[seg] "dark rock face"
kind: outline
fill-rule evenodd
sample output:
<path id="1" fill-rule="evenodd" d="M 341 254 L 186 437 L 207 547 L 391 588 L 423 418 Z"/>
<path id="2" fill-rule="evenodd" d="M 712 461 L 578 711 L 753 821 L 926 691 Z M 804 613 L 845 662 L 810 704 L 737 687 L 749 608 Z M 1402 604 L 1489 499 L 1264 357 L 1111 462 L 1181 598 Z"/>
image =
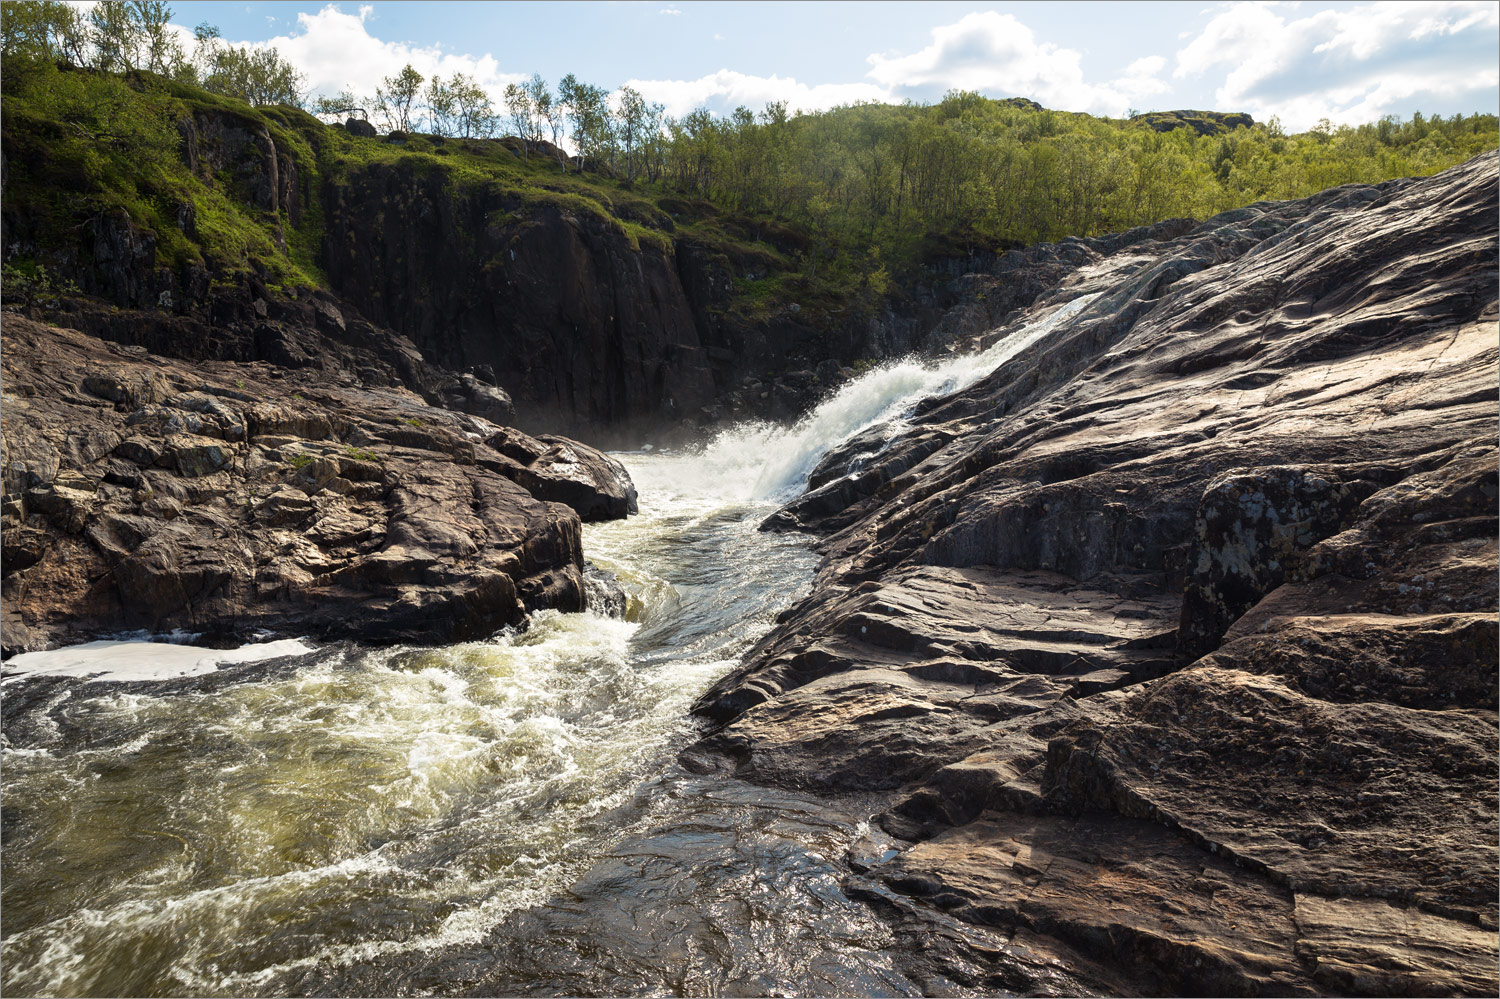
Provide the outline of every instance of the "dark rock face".
<path id="1" fill-rule="evenodd" d="M 429 400 L 450 409 L 483 417 L 491 422 L 503 425 L 509 423 L 515 414 L 514 405 L 509 395 L 501 389 L 478 380 L 471 372 L 457 377 L 444 380 L 433 393 L 438 398 Z"/>
<path id="2" fill-rule="evenodd" d="M 1029 311 L 986 341 L 1088 294 L 1083 310 L 963 393 L 920 406 L 908 429 L 878 448 L 858 439 L 828 454 L 809 491 L 766 525 L 822 532 L 826 559 L 812 593 L 697 705 L 716 728 L 682 757 L 691 769 L 821 792 L 888 790 L 893 804 L 879 819 L 892 847 L 849 859 L 863 880 L 1003 932 L 1041 937 L 1108 961 L 1118 993 L 1492 995 L 1497 989 L 1497 497 L 1496 156 L 1492 153 L 1432 179 L 1334 189 L 1304 201 L 1252 206 L 1154 240 L 1080 241 L 1073 267 L 1060 260 Z"/>
<path id="3" fill-rule="evenodd" d="M 4 320 L 4 651 L 35 649 L 130 629 L 193 631 L 212 641 L 234 642 L 258 630 L 377 642 L 445 642 L 486 636 L 540 608 L 582 610 L 586 601 L 579 517 L 622 516 L 633 508 L 634 489 L 620 467 L 592 450 L 557 437 L 547 440 L 532 475 L 537 493 L 518 480 L 528 469 L 485 444 L 499 429 L 485 419 L 430 407 L 406 389 L 338 386 L 314 374 L 265 364 L 169 360 L 6 313 Z"/>
<path id="4" fill-rule="evenodd" d="M 1135 116 L 1132 121 L 1158 132 L 1168 132 L 1183 128 L 1190 128 L 1200 135 L 1217 135 L 1241 127 L 1249 127 L 1255 124 L 1251 115 L 1241 112 L 1237 113 L 1190 110 L 1148 112 Z"/>
<path id="5" fill-rule="evenodd" d="M 500 196 L 455 192 L 439 177 L 399 167 L 373 167 L 357 175 L 354 184 L 327 192 L 326 268 L 333 285 L 364 314 L 411 337 L 435 362 L 460 370 L 477 365 L 492 365 L 502 386 L 524 402 L 532 424 L 580 426 L 651 420 L 674 423 L 710 402 L 715 392 L 695 323 L 670 250 L 631 238 L 605 221 L 551 207 L 524 209 Z"/>
<path id="6" fill-rule="evenodd" d="M 102 339 L 147 350 L 159 356 L 194 361 L 264 362 L 285 369 L 312 372 L 325 382 L 346 387 L 401 387 L 420 394 L 433 404 L 481 416 L 498 425 L 508 422 L 513 412 L 508 396 L 498 390 L 431 365 L 410 339 L 365 321 L 328 293 L 307 292 L 296 298 L 274 296 L 244 279 L 239 286 L 213 289 L 204 307 L 181 312 L 113 307 L 94 299 L 70 299 L 42 318 Z"/>
<path id="7" fill-rule="evenodd" d="M 1363 479 L 1344 484 L 1334 469 L 1319 470 L 1302 465 L 1231 472 L 1214 479 L 1206 488 L 1195 517 L 1193 543 L 1188 559 L 1188 578 L 1179 633 L 1185 651 L 1196 656 L 1214 649 L 1229 626 L 1284 580 L 1296 564 L 1300 553 L 1319 541 L 1338 532 L 1365 497 L 1379 488 L 1376 483 Z"/>
<path id="8" fill-rule="evenodd" d="M 1172 220 L 1102 239 L 1074 240 L 941 264 L 936 281 L 874 316 L 840 321 L 802 316 L 797 305 L 753 322 L 731 315 L 735 278 L 765 274 L 764 260 L 734 259 L 678 233 L 667 215 L 638 220 L 656 230 L 659 239 L 629 235 L 613 222 L 561 206 L 523 206 L 512 194 L 459 190 L 440 173 L 423 173 L 400 163 L 370 166 L 326 193 L 324 265 L 335 289 L 354 310 L 410 339 L 431 362 L 456 370 L 491 368 L 500 386 L 517 401 L 524 428 L 557 427 L 603 439 L 752 417 L 787 419 L 797 416 L 851 374 L 847 362 L 962 344 L 1012 317 L 1067 274 L 1130 246 L 1174 239 L 1193 226 L 1192 220 Z M 796 233 L 744 232 L 793 244 Z"/>

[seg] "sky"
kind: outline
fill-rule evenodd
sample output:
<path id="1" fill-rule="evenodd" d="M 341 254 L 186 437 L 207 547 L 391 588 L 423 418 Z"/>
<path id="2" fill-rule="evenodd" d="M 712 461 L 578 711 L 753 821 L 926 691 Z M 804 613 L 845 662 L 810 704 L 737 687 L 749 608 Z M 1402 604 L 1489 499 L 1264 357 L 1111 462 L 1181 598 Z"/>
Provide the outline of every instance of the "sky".
<path id="1" fill-rule="evenodd" d="M 512 2 L 172 2 L 177 25 L 216 24 L 228 41 L 274 46 L 305 73 L 313 93 L 368 92 L 409 62 L 425 75 L 471 74 L 497 98 L 506 85 L 537 73 L 553 84 L 567 72 L 608 89 L 630 84 L 676 117 L 702 105 L 722 114 L 742 104 L 756 111 L 774 99 L 808 111 L 859 101 L 933 101 L 952 88 L 975 90 L 992 97 L 1023 96 L 1055 109 L 1121 117 L 1132 110 L 1205 109 L 1248 112 L 1261 122 L 1276 116 L 1289 131 L 1306 130 L 1326 118 L 1335 124 L 1372 122 L 1381 115 L 1500 112 L 1500 1 L 1476 0 L 1303 3 L 935 2 Z"/>

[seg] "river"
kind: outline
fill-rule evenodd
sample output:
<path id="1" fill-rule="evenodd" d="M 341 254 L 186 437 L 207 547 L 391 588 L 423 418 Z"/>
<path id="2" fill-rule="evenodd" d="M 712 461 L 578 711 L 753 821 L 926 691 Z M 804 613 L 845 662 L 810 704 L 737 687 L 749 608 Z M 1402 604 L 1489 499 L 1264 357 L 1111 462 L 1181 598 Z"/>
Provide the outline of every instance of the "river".
<path id="1" fill-rule="evenodd" d="M 839 888 L 844 851 L 862 833 L 873 802 L 819 800 L 686 773 L 673 760 L 697 734 L 688 709 L 808 589 L 817 560 L 802 536 L 759 532 L 759 523 L 799 489 L 826 449 L 875 424 L 895 432 L 918 399 L 967 386 L 1083 306 L 1081 300 L 984 352 L 931 363 L 907 358 L 852 379 L 795 427 L 739 426 L 699 449 L 620 454 L 640 490 L 640 515 L 584 529 L 587 556 L 619 577 L 630 598 L 626 619 L 543 611 L 524 632 L 439 649 L 279 643 L 258 661 L 220 662 L 202 650 L 139 641 L 31 655 L 6 662 L 3 757 L 3 990 L 6 995 L 571 994 L 920 994 L 894 961 L 892 929 Z"/>

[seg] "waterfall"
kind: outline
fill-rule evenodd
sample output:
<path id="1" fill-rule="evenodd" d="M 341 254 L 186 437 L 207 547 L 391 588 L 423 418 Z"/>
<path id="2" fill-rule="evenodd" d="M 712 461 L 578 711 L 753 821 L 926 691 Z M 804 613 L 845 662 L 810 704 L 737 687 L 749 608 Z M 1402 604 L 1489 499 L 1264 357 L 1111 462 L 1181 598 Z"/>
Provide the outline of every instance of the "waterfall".
<path id="1" fill-rule="evenodd" d="M 804 489 L 807 477 L 825 453 L 872 426 L 888 425 L 893 436 L 920 399 L 962 391 L 989 374 L 1017 354 L 1080 313 L 1098 295 L 1085 295 L 1026 325 L 983 351 L 936 360 L 906 356 L 880 365 L 847 382 L 791 428 L 765 423 L 745 423 L 724 431 L 673 473 L 675 487 L 730 501 L 785 501 Z"/>

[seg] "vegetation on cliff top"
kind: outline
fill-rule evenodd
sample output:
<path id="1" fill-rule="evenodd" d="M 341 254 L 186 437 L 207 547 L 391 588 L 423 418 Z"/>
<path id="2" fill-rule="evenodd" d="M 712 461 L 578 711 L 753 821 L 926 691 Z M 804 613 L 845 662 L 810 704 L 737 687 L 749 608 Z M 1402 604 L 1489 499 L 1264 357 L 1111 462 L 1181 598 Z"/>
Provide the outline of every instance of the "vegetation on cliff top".
<path id="1" fill-rule="evenodd" d="M 935 105 L 855 105 L 815 114 L 790 114 L 783 104 L 718 118 L 701 109 L 675 121 L 626 94 L 619 99 L 570 77 L 555 98 L 539 78 L 505 95 L 513 137 L 475 139 L 397 131 L 384 138 L 355 135 L 292 106 L 254 106 L 199 85 L 260 99 L 212 68 L 222 63 L 211 27 L 199 29 L 204 51 L 194 63 L 178 52 L 169 74 L 74 67 L 66 36 L 43 25 L 39 42 L 17 28 L 16 10 L 44 6 L 7 3 L 4 72 L 7 259 L 14 275 L 50 265 L 69 277 L 91 252 L 78 233 L 108 212 L 124 212 L 133 227 L 154 233 L 158 265 L 176 272 L 195 264 L 221 282 L 250 272 L 272 285 L 322 285 L 322 192 L 378 164 L 440 175 L 454 190 L 477 191 L 518 210 L 546 203 L 606 221 L 635 245 L 687 239 L 724 258 L 737 276 L 735 308 L 750 318 L 801 300 L 805 317 L 877 305 L 891 288 L 920 278 L 923 265 L 937 259 L 1074 236 L 1096 235 L 1181 216 L 1203 217 L 1260 200 L 1295 198 L 1338 184 L 1434 173 L 1498 144 L 1496 116 L 1388 119 L 1356 128 L 1327 126 L 1295 136 L 1236 114 L 1166 111 L 1117 120 L 1047 110 L 1027 101 L 954 93 Z M 193 121 L 218 114 L 266 137 L 294 162 L 303 194 L 296 224 L 282 207 L 257 207 L 242 170 L 191 171 L 184 151 Z M 412 70 L 364 104 L 398 108 L 402 124 L 454 131 L 442 104 L 442 94 Z M 503 119 L 481 112 L 463 131 L 492 135 Z M 570 157 L 554 144 L 569 125 L 586 156 Z M 320 101 L 325 111 L 356 96 Z"/>

